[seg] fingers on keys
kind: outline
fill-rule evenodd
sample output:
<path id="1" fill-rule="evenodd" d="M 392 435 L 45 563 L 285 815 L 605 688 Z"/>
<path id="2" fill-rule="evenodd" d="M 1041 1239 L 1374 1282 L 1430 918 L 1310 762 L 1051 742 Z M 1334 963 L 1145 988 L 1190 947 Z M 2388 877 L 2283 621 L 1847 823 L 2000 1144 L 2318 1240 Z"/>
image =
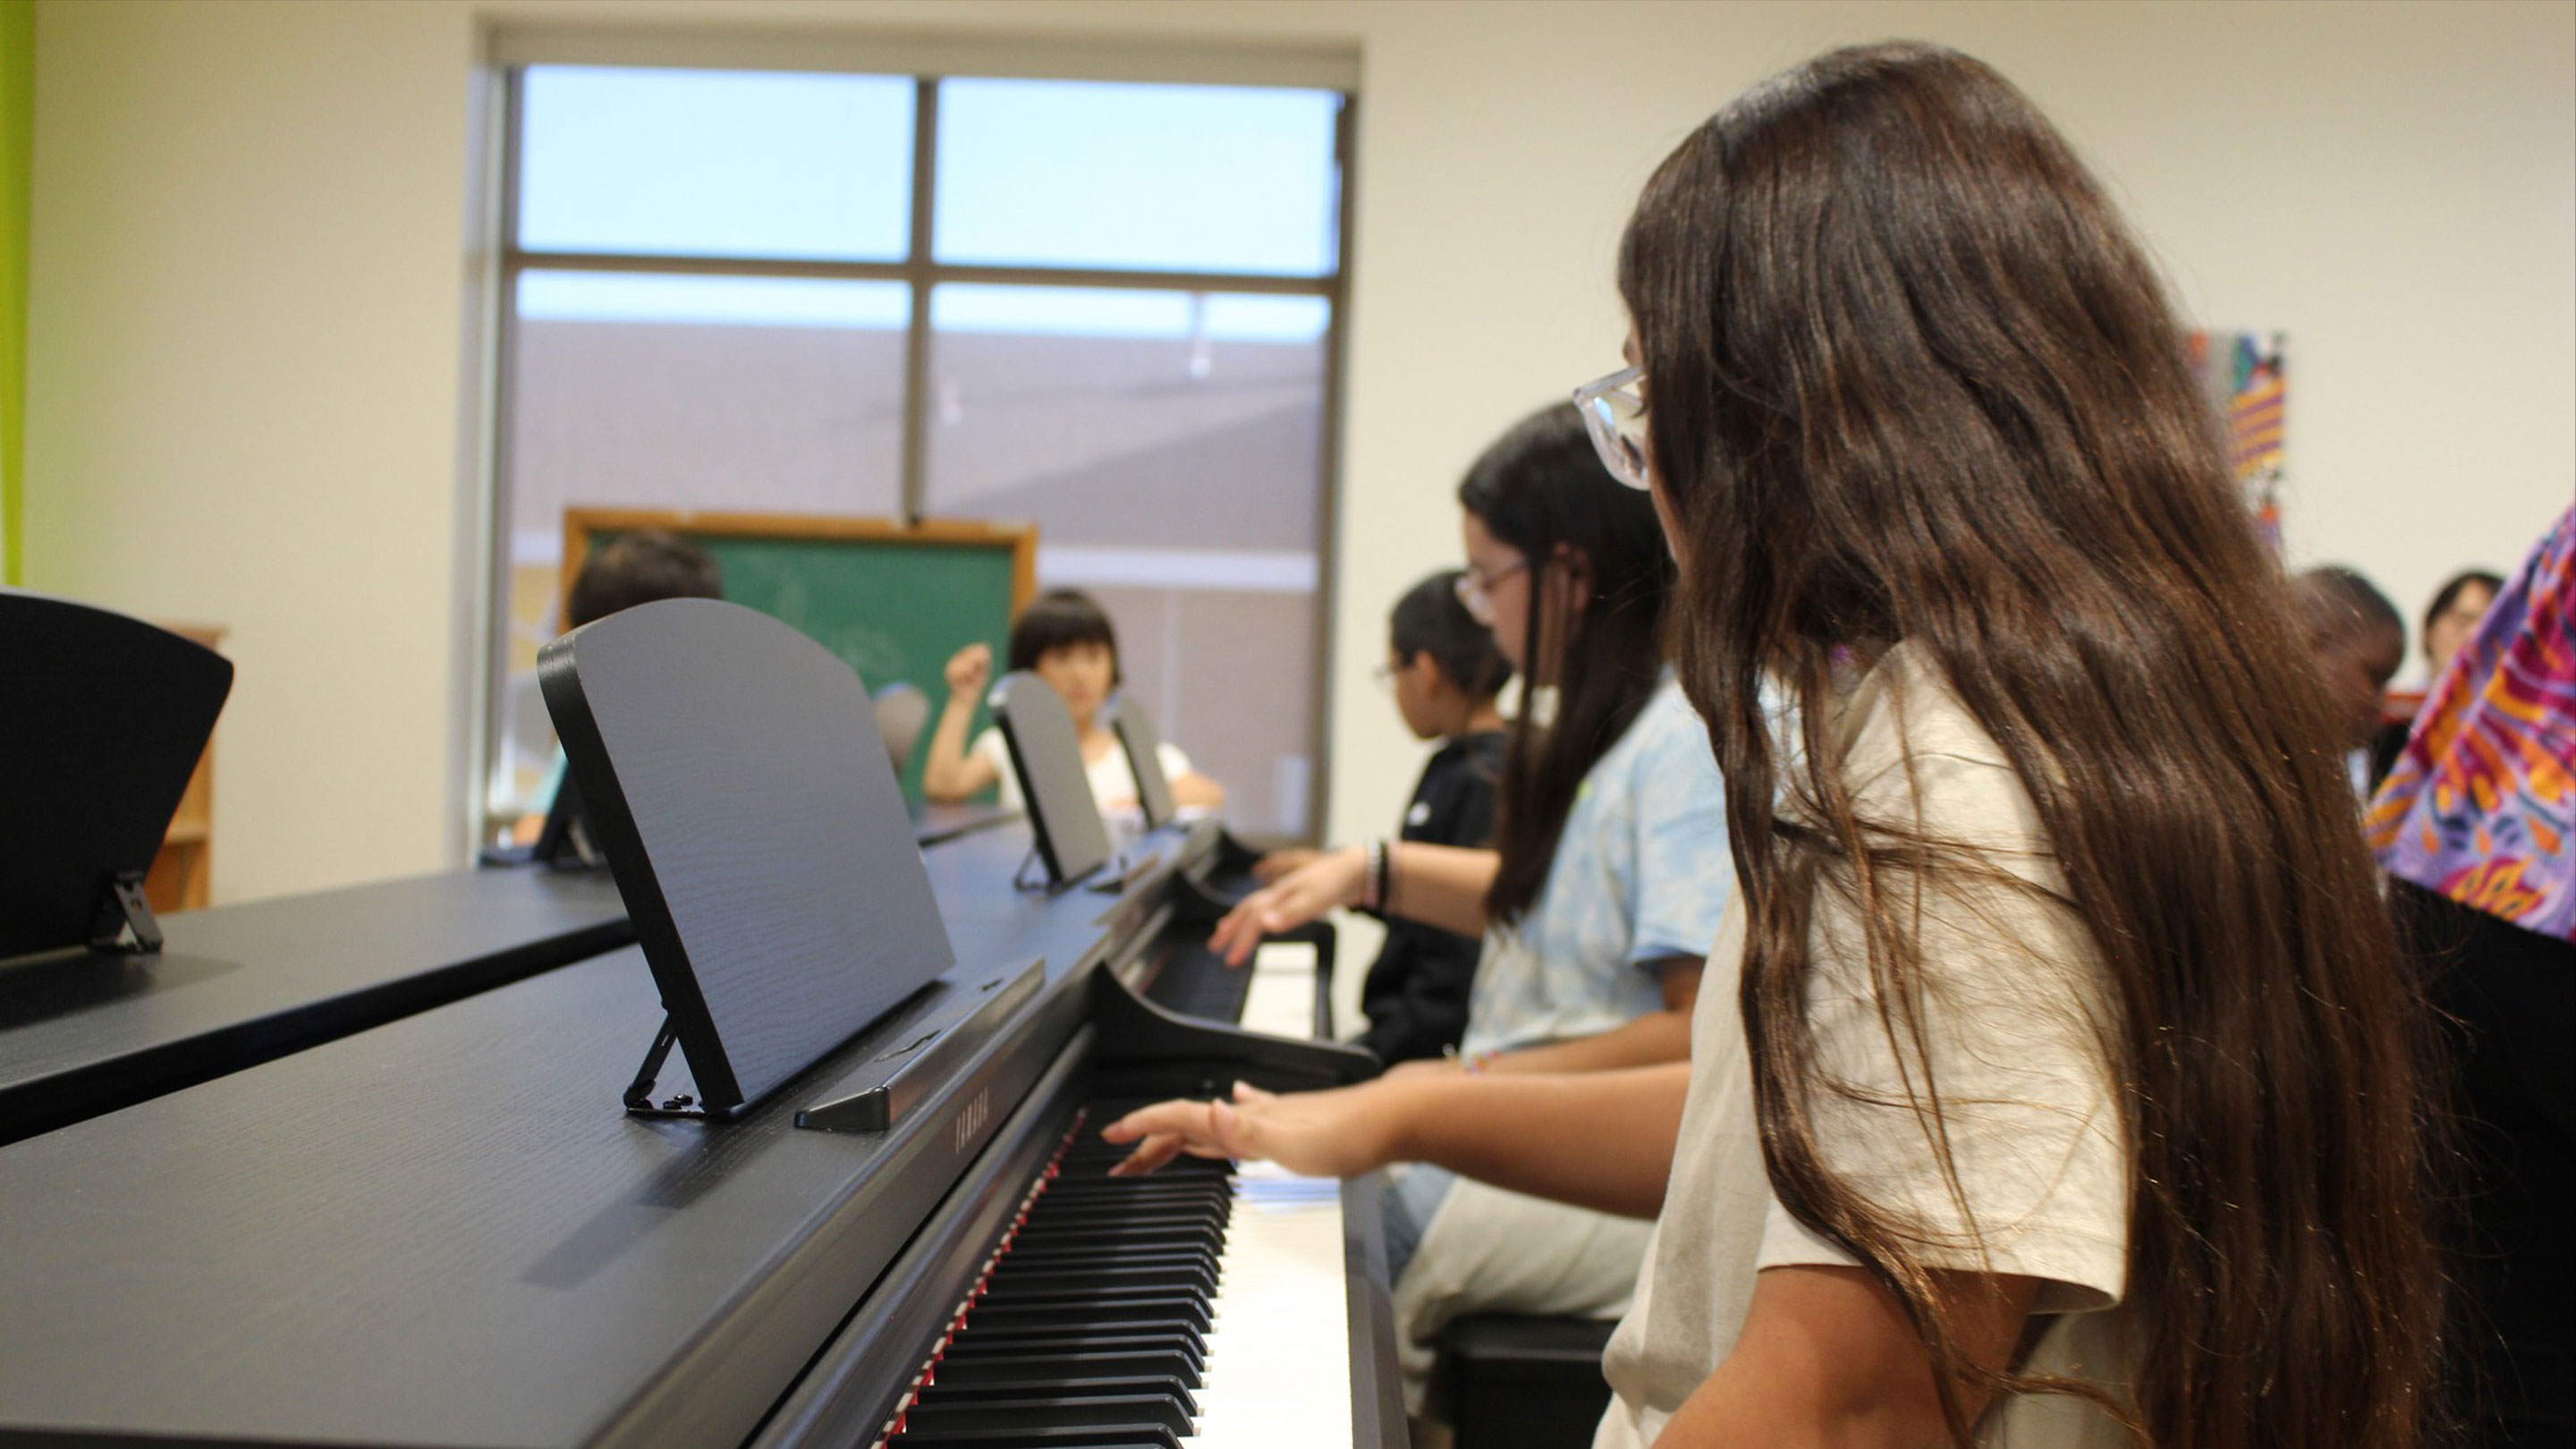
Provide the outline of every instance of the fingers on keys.
<path id="1" fill-rule="evenodd" d="M 1239 1114 L 1225 1101 L 1203 1102 L 1178 1099 L 1137 1110 L 1102 1129 L 1103 1139 L 1113 1143 L 1136 1142 L 1135 1151 L 1110 1170 L 1113 1176 L 1140 1176 L 1162 1167 L 1183 1153 L 1210 1158 L 1234 1158 L 1252 1155 Z M 1238 1082 L 1234 1089 L 1237 1101 L 1254 1101 L 1269 1096 Z"/>
<path id="2" fill-rule="evenodd" d="M 1241 967 L 1261 940 L 1264 928 L 1261 912 L 1253 901 L 1248 899 L 1238 905 L 1218 923 L 1210 938 L 1210 948 L 1219 954 L 1229 967 Z"/>

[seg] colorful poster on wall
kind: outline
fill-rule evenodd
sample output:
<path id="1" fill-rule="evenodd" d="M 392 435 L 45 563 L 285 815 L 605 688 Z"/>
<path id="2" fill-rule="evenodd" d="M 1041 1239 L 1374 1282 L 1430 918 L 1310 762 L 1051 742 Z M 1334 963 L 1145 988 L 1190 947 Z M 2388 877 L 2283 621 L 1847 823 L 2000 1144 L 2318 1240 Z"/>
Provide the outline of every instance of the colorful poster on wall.
<path id="1" fill-rule="evenodd" d="M 2223 420 L 2231 467 L 2263 534 L 2277 552 L 2281 546 L 2280 486 L 2284 477 L 2286 390 L 2285 334 L 2202 329 L 2188 335 L 2189 359 L 2206 393 Z"/>

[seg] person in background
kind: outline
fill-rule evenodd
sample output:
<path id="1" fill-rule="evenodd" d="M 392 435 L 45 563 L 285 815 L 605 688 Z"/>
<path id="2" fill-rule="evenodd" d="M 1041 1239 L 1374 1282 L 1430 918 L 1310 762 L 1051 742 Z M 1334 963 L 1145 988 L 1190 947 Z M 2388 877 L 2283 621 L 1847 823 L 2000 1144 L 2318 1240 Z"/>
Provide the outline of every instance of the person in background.
<path id="1" fill-rule="evenodd" d="M 2406 633 L 2402 617 L 2384 594 L 2363 575 L 2342 566 L 2323 566 L 2303 572 L 2296 580 L 2296 592 L 2309 644 L 2343 723 L 2347 770 L 2355 795 L 2366 800 L 2375 781 L 2372 746 L 2381 729 L 2388 686 L 2403 662 Z"/>
<path id="2" fill-rule="evenodd" d="M 2374 789 L 2384 781 L 2405 744 L 2423 701 L 2458 651 L 2473 634 L 2504 580 L 2487 570 L 2468 570 L 2454 576 L 2437 590 L 2422 620 L 2421 646 L 2427 666 L 2425 690 L 2395 690 L 2386 695 L 2383 717 L 2370 746 L 2368 777 Z"/>
<path id="3" fill-rule="evenodd" d="M 1114 630 L 1105 611 L 1087 594 L 1069 588 L 1043 592 L 1014 622 L 1008 642 L 1010 670 L 1034 672 L 1064 698 L 1075 725 L 1091 788 L 1104 816 L 1132 815 L 1141 809 L 1134 775 L 1122 744 L 1102 712 L 1122 679 Z M 936 802 L 963 801 L 998 785 L 1004 806 L 1022 809 L 1021 793 L 1000 729 L 988 726 L 969 745 L 966 733 L 991 677 L 991 651 L 979 642 L 959 650 L 944 667 L 949 696 L 929 743 L 923 778 L 925 795 Z M 1158 754 L 1178 808 L 1210 812 L 1223 806 L 1224 791 L 1216 782 L 1196 771 L 1179 747 L 1164 741 Z"/>
<path id="4" fill-rule="evenodd" d="M 2445 582 L 2432 598 L 2423 620 L 2421 646 L 2426 660 L 2428 688 L 2441 677 L 2456 653 L 2476 634 L 2479 625 L 2504 584 L 2502 577 L 2488 570 L 2474 569 L 2461 572 Z"/>
<path id="5" fill-rule="evenodd" d="M 566 599 L 564 626 L 567 632 L 637 605 L 673 598 L 724 598 L 720 567 L 702 547 L 673 533 L 658 529 L 640 529 L 617 535 L 586 555 Z M 536 844 L 551 806 L 522 814 L 511 826 L 510 842 L 521 847 Z M 566 763 L 559 747 L 546 781 L 534 797 L 552 802 L 562 786 Z"/>
<path id="6" fill-rule="evenodd" d="M 1467 566 L 1458 595 L 1521 675 L 1523 706 L 1510 727 L 1497 794 L 1495 847 L 1484 851 L 1396 839 L 1330 851 L 1243 900 L 1213 931 L 1211 947 L 1239 964 L 1262 937 L 1338 908 L 1361 908 L 1482 939 L 1459 1057 L 1401 1064 L 1393 1075 L 1472 1076 L 1605 1071 L 1685 1058 L 1704 957 L 1734 885 L 1722 786 L 1704 726 L 1671 674 L 1668 637 L 1673 571 L 1649 498 L 1608 473 L 1573 406 L 1560 404 L 1527 417 L 1484 450 L 1457 489 Z M 1410 1407 L 1420 1414 L 1437 1337 L 1452 1317 L 1482 1311 L 1609 1317 L 1626 1305 L 1646 1239 L 1643 1223 L 1465 1180 L 1441 1167 L 1413 1166 L 1396 1177 L 1385 1197 L 1399 1352 Z"/>
<path id="7" fill-rule="evenodd" d="M 2576 1105 L 2576 835 L 2576 509 L 2558 520 L 2509 585 L 2500 579 L 2479 604 L 2484 621 L 2438 674 L 2402 753 L 2374 799 L 2367 821 L 2369 841 L 2390 878 L 2390 906 L 2455 1044 L 2455 1109 L 2467 1175 L 2452 1243 L 2452 1276 L 2460 1291 L 2449 1338 L 2469 1441 L 2483 1449 L 2576 1443 Z"/>
<path id="8" fill-rule="evenodd" d="M 1491 845 L 1498 778 L 1506 737 L 1496 697 L 1514 672 L 1486 626 L 1476 620 L 1458 596 L 1463 572 L 1433 573 L 1404 594 L 1391 613 L 1389 659 L 1378 676 L 1391 685 L 1399 713 L 1416 738 L 1443 742 L 1422 770 L 1396 837 L 1404 842 L 1467 847 Z M 1370 1024 L 1356 1040 L 1387 1063 L 1444 1057 L 1461 1042 L 1481 943 L 1475 938 L 1379 911 L 1387 926 L 1384 945 L 1363 982 L 1362 1009 Z M 1311 849 L 1273 851 L 1258 863 L 1255 874 L 1266 883 L 1276 881 L 1319 856 Z"/>
<path id="9" fill-rule="evenodd" d="M 1140 1172 L 1182 1150 L 1339 1175 L 1408 1159 L 1659 1221 L 1648 1267 L 1603 1363 L 1614 1397 L 1595 1449 L 1864 1445 L 2013 1449 L 2417 1449 L 2435 1441 L 2443 1281 L 2430 1233 L 2423 1008 L 2393 936 L 2341 771 L 2350 729 L 2314 667 L 2289 589 L 2243 502 L 2162 283 L 2100 183 L 2018 88 L 1973 58 L 1925 44 L 1837 50 L 1751 88 L 1684 141 L 1648 181 L 1618 251 L 1630 365 L 1577 391 L 1609 466 L 1651 488 L 1684 576 L 1677 655 L 1723 772 L 1740 886 L 1710 956 L 1687 1065 L 1561 1076 L 1395 1074 L 1349 1089 L 1152 1105 L 1106 1128 Z"/>
<path id="10" fill-rule="evenodd" d="M 641 529 L 619 535 L 587 554 L 568 595 L 565 624 L 568 631 L 640 604 L 671 598 L 724 598 L 722 575 L 713 558 L 700 546 L 667 530 Z"/>

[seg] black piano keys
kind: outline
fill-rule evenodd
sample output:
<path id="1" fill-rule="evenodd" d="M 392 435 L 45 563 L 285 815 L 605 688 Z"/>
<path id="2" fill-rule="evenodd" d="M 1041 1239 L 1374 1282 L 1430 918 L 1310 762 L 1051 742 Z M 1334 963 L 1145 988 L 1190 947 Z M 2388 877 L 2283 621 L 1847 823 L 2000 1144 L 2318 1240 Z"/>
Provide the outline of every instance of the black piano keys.
<path id="1" fill-rule="evenodd" d="M 1158 948 L 1153 973 L 1140 992 L 1146 999 L 1182 1015 L 1231 1024 L 1240 1020 L 1252 977 L 1249 967 L 1231 967 L 1201 939 L 1167 941 Z"/>
<path id="2" fill-rule="evenodd" d="M 1058 1449 L 1178 1449 L 1193 1432 L 1220 1265 L 1233 1204 L 1229 1163 L 1185 1158 L 1149 1178 L 1124 1179 L 1106 1175 L 1127 1150 L 1104 1143 L 1083 1124 L 1112 1116 L 1133 1104 L 1097 1103 L 1082 1113 L 1001 1241 L 897 1419 L 885 1449 L 994 1449 L 1017 1444 Z"/>

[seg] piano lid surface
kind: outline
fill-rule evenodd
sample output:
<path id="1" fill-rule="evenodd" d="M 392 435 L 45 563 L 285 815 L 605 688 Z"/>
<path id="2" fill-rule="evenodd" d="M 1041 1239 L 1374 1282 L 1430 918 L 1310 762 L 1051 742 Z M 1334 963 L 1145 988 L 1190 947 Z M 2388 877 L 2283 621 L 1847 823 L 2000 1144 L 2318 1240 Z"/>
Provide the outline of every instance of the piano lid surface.
<path id="1" fill-rule="evenodd" d="M 631 941 L 623 904 L 606 874 L 466 869 L 163 916 L 166 948 L 155 957 L 74 956 L 16 965 L 0 972 L 0 1142 L 62 1125 Z"/>
<path id="2" fill-rule="evenodd" d="M 736 1125 L 646 1122 L 622 1115 L 617 1095 L 661 1017 L 641 953 L 628 948 L 0 1150 L 0 1248 L 0 1443 L 156 1436 L 173 1443 L 529 1446 L 739 1443 L 956 1177 L 954 1126 L 968 1108 L 952 1093 L 885 1137 L 794 1131 L 801 1091 L 825 1084 L 872 1044 L 847 1046 Z M 1111 900 L 1081 892 L 996 903 L 975 891 L 959 948 L 1047 955 L 1050 983 L 1029 1016 L 1047 1030 L 1079 1020 L 1083 981 L 1066 981 L 1111 942 L 1099 923 Z M 1007 828 L 949 848 L 1012 855 Z"/>

